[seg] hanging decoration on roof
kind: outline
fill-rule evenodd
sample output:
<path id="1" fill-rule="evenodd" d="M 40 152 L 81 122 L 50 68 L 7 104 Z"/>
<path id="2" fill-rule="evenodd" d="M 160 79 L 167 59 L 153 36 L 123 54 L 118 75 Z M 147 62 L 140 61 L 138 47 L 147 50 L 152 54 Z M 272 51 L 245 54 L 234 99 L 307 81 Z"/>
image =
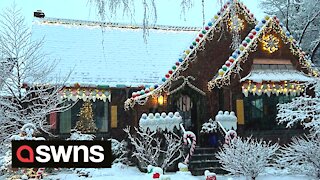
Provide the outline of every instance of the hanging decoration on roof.
<path id="1" fill-rule="evenodd" d="M 227 24 L 232 36 L 232 41 L 230 47 L 231 49 L 236 50 L 236 48 L 240 45 L 241 41 L 241 37 L 240 30 L 242 25 L 243 27 L 243 21 L 242 23 L 238 16 L 236 10 L 236 8 L 231 8 L 230 11 L 230 18 L 228 20 Z M 231 4 L 233 4 L 236 2 L 232 1 Z"/>
<path id="2" fill-rule="evenodd" d="M 243 30 L 244 28 L 244 20 L 242 20 L 242 19 L 237 16 L 239 15 L 235 15 L 234 17 L 229 18 L 228 23 L 228 27 L 230 31 L 235 31 L 239 32 Z"/>
<path id="3" fill-rule="evenodd" d="M 263 35 L 262 40 L 262 45 L 264 50 L 270 52 L 268 53 L 273 53 L 277 51 L 279 48 L 279 44 L 280 40 L 278 38 L 271 34 L 266 34 L 268 35 Z"/>
<path id="4" fill-rule="evenodd" d="M 69 87 L 71 88 L 65 88 L 60 92 L 60 96 L 63 100 L 63 98 L 67 98 L 69 100 L 76 101 L 80 99 L 84 101 L 91 100 L 94 102 L 98 99 L 103 101 L 106 102 L 107 98 L 110 103 L 111 101 L 111 92 L 107 90 L 91 88 L 75 88 Z"/>
<path id="5" fill-rule="evenodd" d="M 224 23 L 227 23 L 227 19 L 234 16 L 230 16 L 231 10 L 234 9 L 234 14 L 242 14 L 245 20 L 251 23 L 255 23 L 256 21 L 253 15 L 243 3 L 236 0 L 230 0 L 223 5 L 221 9 L 203 29 L 199 33 L 189 47 L 189 48 L 184 51 L 181 56 L 166 74 L 161 78 L 159 83 L 141 90 L 133 93 L 131 98 L 126 100 L 124 108 L 127 110 L 134 107 L 136 103 L 142 105 L 148 101 L 149 97 L 157 97 L 164 93 L 168 93 L 170 89 L 172 82 L 178 80 L 176 79 L 180 77 L 180 73 L 186 70 L 189 66 L 190 62 L 193 62 L 197 57 L 197 52 L 205 50 L 205 43 L 214 39 L 214 35 L 218 32 L 223 32 Z"/>
<path id="6" fill-rule="evenodd" d="M 238 48 L 236 49 L 225 63 L 219 70 L 217 75 L 210 81 L 208 83 L 208 87 L 209 91 L 216 87 L 221 88 L 222 86 L 226 86 L 230 85 L 230 77 L 232 73 L 237 74 L 240 76 L 240 72 L 242 69 L 240 65 L 241 63 L 245 63 L 249 55 L 249 53 L 257 51 L 258 43 L 263 40 L 263 37 L 268 35 L 272 33 L 278 33 L 283 43 L 290 45 L 290 50 L 292 54 L 298 57 L 298 60 L 302 68 L 307 70 L 309 76 L 313 76 L 318 77 L 320 72 L 313 68 L 311 60 L 307 59 L 306 54 L 286 29 L 276 16 L 272 18 L 266 16 L 248 35 Z M 275 44 L 279 49 L 277 39 Z M 276 47 L 273 46 L 272 50 L 275 50 Z"/>
<path id="7" fill-rule="evenodd" d="M 248 82 L 244 82 L 242 85 L 242 93 L 246 96 L 244 97 L 248 97 L 249 93 L 260 96 L 264 94 L 266 94 L 270 97 L 274 93 L 277 97 L 279 94 L 294 96 L 299 96 L 305 89 L 305 85 L 301 83 L 295 82 L 289 82 L 285 81 L 281 82 L 269 82 L 257 83 L 249 81 Z"/>

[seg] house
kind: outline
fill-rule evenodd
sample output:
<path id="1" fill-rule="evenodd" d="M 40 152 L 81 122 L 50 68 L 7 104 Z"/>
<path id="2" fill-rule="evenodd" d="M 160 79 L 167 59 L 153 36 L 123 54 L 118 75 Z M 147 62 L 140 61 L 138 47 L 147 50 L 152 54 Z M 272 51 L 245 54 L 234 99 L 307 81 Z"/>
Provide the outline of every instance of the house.
<path id="1" fill-rule="evenodd" d="M 60 114 L 51 114 L 49 120 L 53 127 L 53 131 L 61 136 L 68 135 L 79 120 L 79 114 L 84 102 L 89 100 L 92 104 L 93 117 L 98 130 L 94 133 L 99 137 L 113 137 L 120 138 L 124 136 L 122 129 L 127 125 L 138 126 L 139 119 L 143 113 L 168 112 L 178 112 L 182 115 L 184 127 L 199 136 L 202 124 L 215 117 L 219 111 L 234 111 L 237 117 L 238 131 L 242 136 L 253 134 L 258 137 L 262 136 L 270 140 L 287 139 L 293 134 L 286 134 L 290 131 L 276 124 L 277 103 L 290 101 L 290 99 L 303 93 L 304 83 L 312 81 L 318 74 L 302 50 L 276 17 L 267 18 L 258 23 L 248 8 L 240 1 L 228 1 L 204 28 L 188 27 L 156 26 L 150 29 L 150 34 L 147 45 L 142 40 L 142 27 L 108 22 L 103 25 L 99 22 L 46 18 L 36 18 L 32 28 L 34 38 L 45 36 L 44 51 L 59 59 L 54 75 L 67 76 L 71 69 L 71 74 L 61 95 L 71 101 L 78 101 L 76 105 L 68 111 Z M 188 49 L 181 49 L 189 44 Z"/>

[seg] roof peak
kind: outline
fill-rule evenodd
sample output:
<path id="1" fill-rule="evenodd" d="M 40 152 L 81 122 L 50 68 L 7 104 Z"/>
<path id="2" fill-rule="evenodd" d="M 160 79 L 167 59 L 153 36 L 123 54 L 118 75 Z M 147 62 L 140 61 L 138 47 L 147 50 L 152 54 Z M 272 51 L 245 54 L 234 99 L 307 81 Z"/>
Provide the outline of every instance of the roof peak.
<path id="1" fill-rule="evenodd" d="M 53 18 L 47 17 L 49 18 L 34 18 L 33 23 L 37 22 L 40 24 L 51 24 L 62 25 L 83 26 L 92 26 L 90 27 L 98 26 L 109 27 L 122 28 L 139 29 L 143 29 L 143 26 L 138 24 L 121 23 L 111 22 L 103 22 L 97 21 L 81 20 L 71 19 L 57 18 Z M 148 29 L 161 30 L 184 31 L 197 31 L 201 30 L 202 27 L 182 26 L 162 25 L 152 25 L 148 27 L 150 28 Z"/>

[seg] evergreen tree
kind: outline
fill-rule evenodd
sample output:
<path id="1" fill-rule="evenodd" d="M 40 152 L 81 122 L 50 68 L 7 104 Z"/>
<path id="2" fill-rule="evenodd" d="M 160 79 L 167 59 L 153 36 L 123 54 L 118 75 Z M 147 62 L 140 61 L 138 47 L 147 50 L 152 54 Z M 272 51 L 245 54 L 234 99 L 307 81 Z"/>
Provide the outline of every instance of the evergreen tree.
<path id="1" fill-rule="evenodd" d="M 85 101 L 83 105 L 81 109 L 80 108 L 79 120 L 76 124 L 75 130 L 76 129 L 82 132 L 83 133 L 95 133 L 97 129 L 96 125 L 93 118 L 92 103 L 88 101 Z"/>

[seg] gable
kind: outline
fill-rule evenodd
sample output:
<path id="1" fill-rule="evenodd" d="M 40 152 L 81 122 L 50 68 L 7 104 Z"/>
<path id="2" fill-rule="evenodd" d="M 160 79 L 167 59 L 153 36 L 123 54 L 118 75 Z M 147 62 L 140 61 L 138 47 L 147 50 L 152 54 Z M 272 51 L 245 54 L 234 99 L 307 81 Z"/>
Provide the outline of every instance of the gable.
<path id="1" fill-rule="evenodd" d="M 318 76 L 318 72 L 310 66 L 312 65 L 311 60 L 307 60 L 306 54 L 302 50 L 296 43 L 296 42 L 290 34 L 280 22 L 276 17 L 271 18 L 267 16 L 267 17 L 260 22 L 248 35 L 243 41 L 237 50 L 232 54 L 212 80 L 208 82 L 209 91 L 216 87 L 220 88 L 221 87 L 230 85 L 232 78 L 232 74 L 236 75 L 235 77 L 239 77 L 238 74 L 242 77 L 247 75 L 252 69 L 250 64 L 253 64 L 253 58 L 258 57 L 269 58 L 273 60 L 268 63 L 280 63 L 281 58 L 286 57 L 290 57 L 290 62 L 281 62 L 285 64 L 293 64 L 295 70 L 303 72 L 305 76 Z M 265 41 L 274 40 L 273 38 L 277 38 L 276 43 L 269 43 L 274 46 L 273 48 L 267 47 Z M 271 38 L 265 38 L 271 35 L 274 36 Z M 260 60 L 260 64 L 264 62 Z"/>

